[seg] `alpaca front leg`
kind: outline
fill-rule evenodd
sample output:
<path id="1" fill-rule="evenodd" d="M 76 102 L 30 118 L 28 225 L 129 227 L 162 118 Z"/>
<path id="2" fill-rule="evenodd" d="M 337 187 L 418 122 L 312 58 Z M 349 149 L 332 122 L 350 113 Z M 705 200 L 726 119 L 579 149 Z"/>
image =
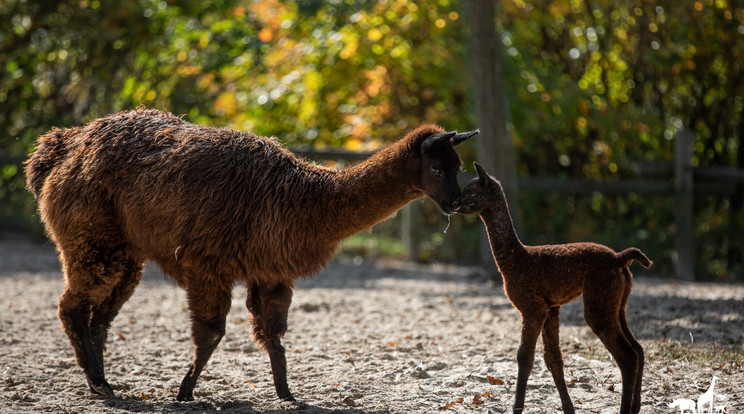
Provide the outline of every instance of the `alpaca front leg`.
<path id="1" fill-rule="evenodd" d="M 520 413 L 524 410 L 524 406 L 527 382 L 531 372 L 534 362 L 534 357 L 536 342 L 542 328 L 546 315 L 542 314 L 539 318 L 532 318 L 528 319 L 523 315 L 522 321 L 521 342 L 517 353 L 518 373 L 516 392 L 513 410 L 515 414 Z"/>
<path id="2" fill-rule="evenodd" d="M 279 398 L 286 401 L 295 401 L 288 387 L 285 350 L 281 343 L 280 339 L 287 330 L 287 316 L 292 297 L 292 287 L 282 284 L 278 284 L 273 286 L 253 285 L 250 290 L 246 305 L 252 316 L 253 334 L 254 340 L 258 346 L 266 350 L 269 355 L 275 388 Z"/>

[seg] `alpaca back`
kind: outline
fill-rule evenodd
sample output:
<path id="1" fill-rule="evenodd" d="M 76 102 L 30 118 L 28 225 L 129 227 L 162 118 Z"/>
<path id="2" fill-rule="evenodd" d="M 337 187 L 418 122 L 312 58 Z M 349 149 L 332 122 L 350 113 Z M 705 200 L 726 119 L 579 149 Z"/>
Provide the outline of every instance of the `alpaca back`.
<path id="1" fill-rule="evenodd" d="M 335 171 L 304 162 L 272 140 L 246 133 L 191 124 L 171 115 L 151 110 L 140 109 L 95 120 L 65 136 L 64 146 L 45 146 L 31 157 L 30 166 L 45 158 L 53 158 L 45 148 L 64 148 L 69 155 L 58 162 L 53 194 L 56 198 L 40 194 L 40 207 L 50 215 L 54 209 L 67 216 L 52 221 L 81 222 L 80 208 L 54 208 L 83 196 L 99 218 L 104 216 L 124 232 L 130 248 L 146 259 L 154 260 L 173 276 L 184 273 L 241 274 L 249 277 L 257 272 L 282 280 L 290 275 L 309 275 L 321 267 L 332 256 L 337 241 L 298 236 L 312 233 L 313 201 L 333 192 Z M 39 189 L 38 178 L 33 178 L 31 186 Z M 58 194 L 68 194 L 63 202 Z M 308 258 L 302 261 L 292 260 L 297 257 Z"/>

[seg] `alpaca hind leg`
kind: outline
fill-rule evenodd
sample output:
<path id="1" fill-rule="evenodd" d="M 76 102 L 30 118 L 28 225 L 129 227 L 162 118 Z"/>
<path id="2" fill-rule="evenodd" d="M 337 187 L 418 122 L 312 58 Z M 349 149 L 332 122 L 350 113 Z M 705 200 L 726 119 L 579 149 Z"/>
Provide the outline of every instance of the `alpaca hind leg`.
<path id="1" fill-rule="evenodd" d="M 113 272 L 119 272 L 121 276 L 119 282 L 112 290 L 111 294 L 98 305 L 92 307 L 92 313 L 89 324 L 92 341 L 93 346 L 97 354 L 99 361 L 103 362 L 103 355 L 107 333 L 111 323 L 114 319 L 124 304 L 131 296 L 142 277 L 142 262 L 134 259 L 128 256 L 123 255 L 122 259 L 119 263 L 116 269 L 110 270 Z"/>
<path id="2" fill-rule="evenodd" d="M 110 397 L 114 396 L 113 390 L 105 379 L 102 361 L 98 359 L 98 353 L 93 345 L 89 327 L 87 323 L 91 316 L 90 303 L 85 299 L 81 299 L 79 294 L 72 289 L 66 288 L 60 299 L 58 311 L 58 315 L 63 325 L 63 330 L 67 335 L 73 348 L 77 363 L 83 370 L 92 393 L 103 396 Z"/>
<path id="3" fill-rule="evenodd" d="M 247 302 L 247 306 L 252 315 L 253 335 L 257 345 L 267 351 L 269 355 L 275 388 L 279 398 L 286 401 L 295 401 L 289 389 L 287 382 L 287 374 L 285 350 L 280 339 L 286 333 L 288 311 L 292 297 L 292 287 L 284 284 L 278 284 L 273 286 L 255 285 L 251 287 Z"/>
<path id="4" fill-rule="evenodd" d="M 98 327 L 92 330 L 91 324 L 95 309 L 109 301 L 121 279 L 121 274 L 115 270 L 120 264 L 115 260 L 116 254 L 113 248 L 104 248 L 102 243 L 91 243 L 86 245 L 80 245 L 75 248 L 62 249 L 61 257 L 66 279 L 66 287 L 60 298 L 58 309 L 58 315 L 63 325 L 63 329 L 70 341 L 78 364 L 84 371 L 91 391 L 96 394 L 109 397 L 115 396 L 112 389 L 105 379 L 102 354 L 101 331 Z"/>
<path id="5" fill-rule="evenodd" d="M 544 324 L 547 314 L 541 313 L 538 315 L 532 315 L 528 318 L 523 313 L 522 318 L 521 338 L 520 345 L 517 353 L 518 373 L 517 383 L 513 413 L 520 413 L 524 410 L 524 406 L 527 382 L 533 366 L 536 342 Z"/>
<path id="6" fill-rule="evenodd" d="M 574 408 L 567 390 L 564 375 L 564 366 L 559 343 L 559 317 L 560 307 L 554 307 L 549 310 L 547 318 L 543 326 L 542 335 L 544 350 L 544 356 L 545 362 L 551 373 L 561 399 L 563 412 L 567 414 L 574 414 Z"/>
<path id="7" fill-rule="evenodd" d="M 188 303 L 191 314 L 192 341 L 194 345 L 194 359 L 180 386 L 177 396 L 178 401 L 194 401 L 193 391 L 200 374 L 225 333 L 226 317 L 229 312 L 231 304 L 231 286 L 220 286 L 211 282 L 197 283 L 192 282 L 187 288 Z"/>
<path id="8" fill-rule="evenodd" d="M 585 306 L 585 318 L 587 323 L 603 343 L 615 360 L 621 372 L 622 382 L 622 394 L 620 414 L 630 414 L 632 411 L 640 358 L 630 341 L 626 337 L 619 320 L 617 307 L 613 306 L 609 309 Z"/>
<path id="9" fill-rule="evenodd" d="M 627 268 L 623 268 L 623 272 L 626 279 L 626 287 L 619 311 L 619 321 L 626 338 L 634 349 L 638 357 L 638 364 L 631 412 L 635 414 L 639 413 L 641 408 L 642 379 L 645 362 L 644 350 L 642 346 L 631 331 L 627 323 L 626 316 L 627 303 L 630 295 L 632 282 L 632 276 Z"/>

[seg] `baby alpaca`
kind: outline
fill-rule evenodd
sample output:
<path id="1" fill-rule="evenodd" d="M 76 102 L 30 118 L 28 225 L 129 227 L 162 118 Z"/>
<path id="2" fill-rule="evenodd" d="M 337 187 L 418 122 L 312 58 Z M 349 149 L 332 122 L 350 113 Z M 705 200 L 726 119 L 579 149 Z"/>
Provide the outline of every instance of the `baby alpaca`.
<path id="1" fill-rule="evenodd" d="M 518 373 L 514 413 L 521 413 L 524 407 L 526 385 L 533 365 L 536 341 L 542 331 L 545 363 L 550 370 L 559 393 L 564 413 L 574 413 L 573 405 L 568 394 L 563 372 L 563 362 L 559 344 L 559 308 L 583 294 L 585 320 L 609 351 L 621 370 L 623 387 L 620 413 L 639 413 L 641 405 L 641 389 L 644 360 L 643 349 L 628 327 L 625 312 L 633 278 L 628 268 L 633 259 L 647 268 L 653 263 L 637 248 L 630 248 L 618 253 L 603 245 L 588 243 L 536 246 L 526 246 L 521 243 L 513 226 L 501 184 L 487 174 L 479 164 L 475 163 L 478 176 L 463 191 L 462 201 L 455 211 L 466 214 L 479 214 L 486 227 L 493 255 L 503 278 L 505 294 L 520 313 L 522 321 L 521 340 L 517 355 Z"/>

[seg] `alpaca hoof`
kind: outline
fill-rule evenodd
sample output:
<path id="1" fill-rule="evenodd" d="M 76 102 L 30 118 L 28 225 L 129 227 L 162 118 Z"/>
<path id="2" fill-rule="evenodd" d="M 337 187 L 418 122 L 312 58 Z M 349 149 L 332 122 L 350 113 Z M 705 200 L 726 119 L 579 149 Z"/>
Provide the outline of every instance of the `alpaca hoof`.
<path id="1" fill-rule="evenodd" d="M 279 394 L 278 395 L 280 399 L 280 400 L 288 402 L 296 402 L 296 399 L 288 392 Z"/>
<path id="2" fill-rule="evenodd" d="M 116 397 L 110 385 L 104 380 L 103 383 L 99 385 L 94 384 L 89 382 L 89 388 L 93 394 L 109 398 Z"/>
<path id="3" fill-rule="evenodd" d="M 180 390 L 176 398 L 178 402 L 179 401 L 183 402 L 190 401 L 194 401 L 193 392 L 194 391 L 189 392 L 181 391 Z"/>

